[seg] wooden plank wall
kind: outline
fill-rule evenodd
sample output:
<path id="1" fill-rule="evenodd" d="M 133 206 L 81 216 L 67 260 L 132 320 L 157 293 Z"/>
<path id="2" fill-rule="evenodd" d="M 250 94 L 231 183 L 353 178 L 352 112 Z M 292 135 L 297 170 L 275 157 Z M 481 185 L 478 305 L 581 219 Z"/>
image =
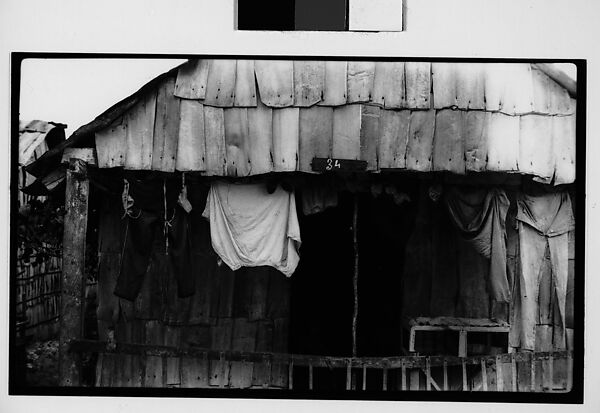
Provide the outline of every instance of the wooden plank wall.
<path id="1" fill-rule="evenodd" d="M 313 156 L 330 156 L 366 160 L 370 171 L 393 168 L 417 171 L 449 171 L 458 175 L 473 171 L 517 172 L 534 175 L 543 182 L 570 183 L 575 180 L 575 100 L 570 98 L 567 91 L 529 64 L 508 63 L 500 64 L 403 62 L 227 60 L 201 60 L 191 62 L 181 68 L 176 78 L 168 79 L 109 127 L 95 134 L 99 166 L 105 168 L 123 166 L 128 169 L 199 171 L 207 175 L 243 176 L 282 171 L 310 172 Z M 323 125 L 320 129 L 314 124 L 317 120 Z"/>
<path id="2" fill-rule="evenodd" d="M 118 275 L 124 224 L 120 215 L 118 200 L 106 199 L 101 210 L 99 225 L 100 264 L 98 286 L 99 340 L 106 340 L 112 327 L 117 342 L 140 343 L 171 346 L 180 348 L 199 347 L 208 349 L 277 352 L 288 352 L 289 301 L 290 289 L 289 279 L 276 270 L 269 267 L 243 268 L 233 273 L 224 263 L 218 265 L 217 256 L 211 248 L 207 251 L 195 251 L 196 292 L 192 297 L 178 298 L 175 278 L 171 272 L 160 235 L 156 237 L 150 264 L 140 294 L 133 303 L 114 297 L 113 291 Z M 252 363 L 233 363 L 185 358 L 149 356 L 144 357 L 121 354 L 104 354 L 98 359 L 96 386 L 166 387 L 245 388 L 256 387 L 287 388 L 287 366 L 257 367 Z M 192 221 L 192 231 L 207 231 L 202 222 Z"/>

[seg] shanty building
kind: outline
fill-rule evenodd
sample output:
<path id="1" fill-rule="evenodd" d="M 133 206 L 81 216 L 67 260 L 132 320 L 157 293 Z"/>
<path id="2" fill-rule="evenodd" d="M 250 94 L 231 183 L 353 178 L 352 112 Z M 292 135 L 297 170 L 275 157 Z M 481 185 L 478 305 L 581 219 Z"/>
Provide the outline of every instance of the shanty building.
<path id="1" fill-rule="evenodd" d="M 572 381 L 575 196 L 575 89 L 547 65 L 523 63 L 198 59 L 163 74 L 112 107 L 26 169 L 40 179 L 61 170 L 66 182 L 60 357 L 61 385 L 82 385 L 81 355 L 96 354 L 94 386 L 217 388 L 404 390 L 567 391 Z M 98 341 L 82 335 L 85 239 L 98 253 Z"/>

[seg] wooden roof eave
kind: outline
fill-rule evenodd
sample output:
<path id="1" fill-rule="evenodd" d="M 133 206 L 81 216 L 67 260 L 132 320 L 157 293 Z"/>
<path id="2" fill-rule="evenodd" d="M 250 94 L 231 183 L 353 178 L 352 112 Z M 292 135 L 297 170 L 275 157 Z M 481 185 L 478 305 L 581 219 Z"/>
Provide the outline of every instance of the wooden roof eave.
<path id="1" fill-rule="evenodd" d="M 104 129 L 138 103 L 144 94 L 155 89 L 164 79 L 177 76 L 180 65 L 158 76 L 142 86 L 139 90 L 115 104 L 98 116 L 92 121 L 80 127 L 66 140 L 52 149 L 48 151 L 41 157 L 27 166 L 25 170 L 32 175 L 36 177 L 41 177 L 53 171 L 60 163 L 64 149 L 71 147 L 75 147 L 83 140 L 87 137 L 93 136 L 95 132 Z"/>

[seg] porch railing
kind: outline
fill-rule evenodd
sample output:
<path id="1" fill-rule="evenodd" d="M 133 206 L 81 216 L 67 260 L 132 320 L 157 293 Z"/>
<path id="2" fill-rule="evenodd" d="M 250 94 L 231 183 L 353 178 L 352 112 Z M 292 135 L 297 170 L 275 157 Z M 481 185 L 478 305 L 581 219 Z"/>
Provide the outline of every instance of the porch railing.
<path id="1" fill-rule="evenodd" d="M 163 371 L 172 370 L 169 374 L 176 378 L 167 383 L 155 378 L 143 380 L 148 374 L 141 373 L 142 380 L 134 381 L 128 385 L 142 387 L 192 387 L 182 379 L 181 366 L 188 360 L 200 360 L 213 366 L 207 370 L 221 372 L 218 384 L 208 380 L 214 387 L 237 387 L 234 380 L 229 381 L 229 374 L 235 374 L 231 367 L 235 364 L 254 367 L 262 372 L 262 387 L 271 389 L 275 365 L 279 376 L 283 375 L 285 380 L 279 380 L 279 386 L 292 390 L 299 389 L 318 390 L 322 387 L 317 377 L 328 376 L 328 381 L 337 380 L 338 388 L 361 391 L 374 389 L 385 391 L 397 390 L 464 391 L 560 392 L 570 391 L 572 384 L 572 352 L 528 352 L 469 357 L 439 356 L 347 357 L 232 351 L 222 351 L 190 347 L 186 348 L 126 343 L 117 343 L 114 349 L 108 350 L 106 342 L 79 340 L 71 344 L 71 351 L 83 353 L 97 353 L 102 356 L 130 356 L 142 360 L 162 360 Z M 167 367 L 168 361 L 177 361 L 175 369 Z M 108 385 L 98 377 L 96 385 Z M 144 369 L 144 363 L 140 362 L 140 368 Z M 102 366 L 97 373 L 102 374 Z"/>

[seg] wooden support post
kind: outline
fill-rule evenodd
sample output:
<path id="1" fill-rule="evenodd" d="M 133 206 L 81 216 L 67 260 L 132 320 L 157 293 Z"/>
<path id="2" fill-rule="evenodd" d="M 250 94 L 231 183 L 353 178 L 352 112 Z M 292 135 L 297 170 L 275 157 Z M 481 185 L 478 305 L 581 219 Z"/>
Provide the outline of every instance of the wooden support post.
<path id="1" fill-rule="evenodd" d="M 293 374 L 294 364 L 293 360 L 291 360 L 289 361 L 288 380 L 288 388 L 289 390 L 293 390 Z"/>
<path id="2" fill-rule="evenodd" d="M 346 371 L 346 390 L 351 390 L 352 380 L 351 381 L 352 377 L 351 360 L 347 362 Z"/>
<path id="3" fill-rule="evenodd" d="M 443 382 L 444 390 L 447 391 L 449 390 L 448 379 L 448 367 L 447 360 L 444 360 L 443 363 Z"/>
<path id="4" fill-rule="evenodd" d="M 271 370 L 272 372 L 271 360 L 269 357 L 265 362 L 265 368 L 266 374 L 264 374 L 262 387 L 266 389 L 267 388 L 271 385 Z"/>
<path id="5" fill-rule="evenodd" d="M 353 222 L 352 226 L 353 232 L 353 237 L 354 253 L 355 257 L 354 262 L 353 291 L 354 301 L 354 305 L 352 323 L 352 356 L 357 357 L 357 345 L 356 341 L 357 329 L 358 305 L 358 284 L 359 260 L 358 243 L 357 232 L 358 210 L 358 195 L 355 195 L 354 199 Z"/>
<path id="6" fill-rule="evenodd" d="M 309 390 L 313 390 L 313 368 L 312 364 L 309 364 Z"/>
<path id="7" fill-rule="evenodd" d="M 357 231 L 358 217 L 358 204 L 359 198 L 358 194 L 354 194 L 353 224 L 352 222 L 354 254 L 355 255 L 354 264 L 353 287 L 354 304 L 352 324 L 352 357 L 357 357 L 357 329 L 358 307 L 358 287 L 359 265 L 359 255 Z M 354 372 L 351 378 L 351 383 L 356 383 L 356 376 Z"/>
<path id="8" fill-rule="evenodd" d="M 530 391 L 535 393 L 536 389 L 536 367 L 534 355 L 535 354 L 531 353 L 531 360 L 530 364 L 531 370 L 531 384 Z"/>
<path id="9" fill-rule="evenodd" d="M 569 391 L 573 390 L 572 389 L 573 377 L 573 362 L 572 355 L 569 353 L 567 357 L 567 382 L 566 386 L 567 386 L 566 390 Z"/>
<path id="10" fill-rule="evenodd" d="M 462 362 L 462 377 L 463 387 L 463 391 L 467 391 L 468 389 L 467 372 L 466 365 L 466 361 L 463 357 Z"/>
<path id="11" fill-rule="evenodd" d="M 429 392 L 431 389 L 431 374 L 430 359 L 428 356 L 426 359 L 426 388 Z"/>
<path id="12" fill-rule="evenodd" d="M 364 391 L 366 390 L 367 376 L 367 369 L 365 365 L 363 365 L 362 372 L 362 390 Z"/>
<path id="13" fill-rule="evenodd" d="M 384 367 L 383 369 L 382 378 L 383 379 L 382 388 L 383 391 L 387 391 L 388 371 L 388 369 Z"/>
<path id="14" fill-rule="evenodd" d="M 410 370 L 410 390 L 420 390 L 420 370 L 417 368 L 415 368 Z"/>
<path id="15" fill-rule="evenodd" d="M 219 386 L 220 388 L 224 388 L 228 381 L 228 377 L 224 377 L 226 376 L 226 364 L 224 352 L 221 352 L 219 360 L 219 366 L 220 376 Z"/>
<path id="16" fill-rule="evenodd" d="M 482 386 L 482 390 L 484 391 L 488 391 L 487 374 L 487 368 L 485 359 L 482 358 L 481 361 L 481 368 Z"/>
<path id="17" fill-rule="evenodd" d="M 548 361 L 548 372 L 549 380 L 548 378 L 549 387 L 549 391 L 553 391 L 554 387 L 554 359 L 552 355 L 550 355 Z"/>
<path id="18" fill-rule="evenodd" d="M 81 362 L 80 355 L 67 351 L 71 340 L 83 339 L 83 310 L 85 287 L 85 250 L 88 212 L 89 182 L 86 175 L 86 164 L 79 160 L 71 159 L 66 174 L 66 181 L 65 198 L 66 214 L 64 218 L 63 253 L 63 267 L 61 281 L 60 328 L 59 341 L 59 386 L 79 386 L 81 382 Z"/>
<path id="19" fill-rule="evenodd" d="M 500 355 L 496 355 L 496 379 L 497 391 L 504 391 L 503 375 L 502 370 L 502 364 Z"/>
<path id="20" fill-rule="evenodd" d="M 404 363 L 402 363 L 401 372 L 402 370 L 402 390 L 407 390 L 407 378 L 406 367 Z"/>
<path id="21" fill-rule="evenodd" d="M 460 330 L 459 333 L 459 341 L 458 356 L 461 357 L 466 357 L 467 355 L 467 331 L 465 330 Z"/>
<path id="22" fill-rule="evenodd" d="M 515 353 L 511 353 L 511 376 L 512 392 L 516 392 L 518 391 L 517 384 L 517 369 L 515 357 Z"/>

